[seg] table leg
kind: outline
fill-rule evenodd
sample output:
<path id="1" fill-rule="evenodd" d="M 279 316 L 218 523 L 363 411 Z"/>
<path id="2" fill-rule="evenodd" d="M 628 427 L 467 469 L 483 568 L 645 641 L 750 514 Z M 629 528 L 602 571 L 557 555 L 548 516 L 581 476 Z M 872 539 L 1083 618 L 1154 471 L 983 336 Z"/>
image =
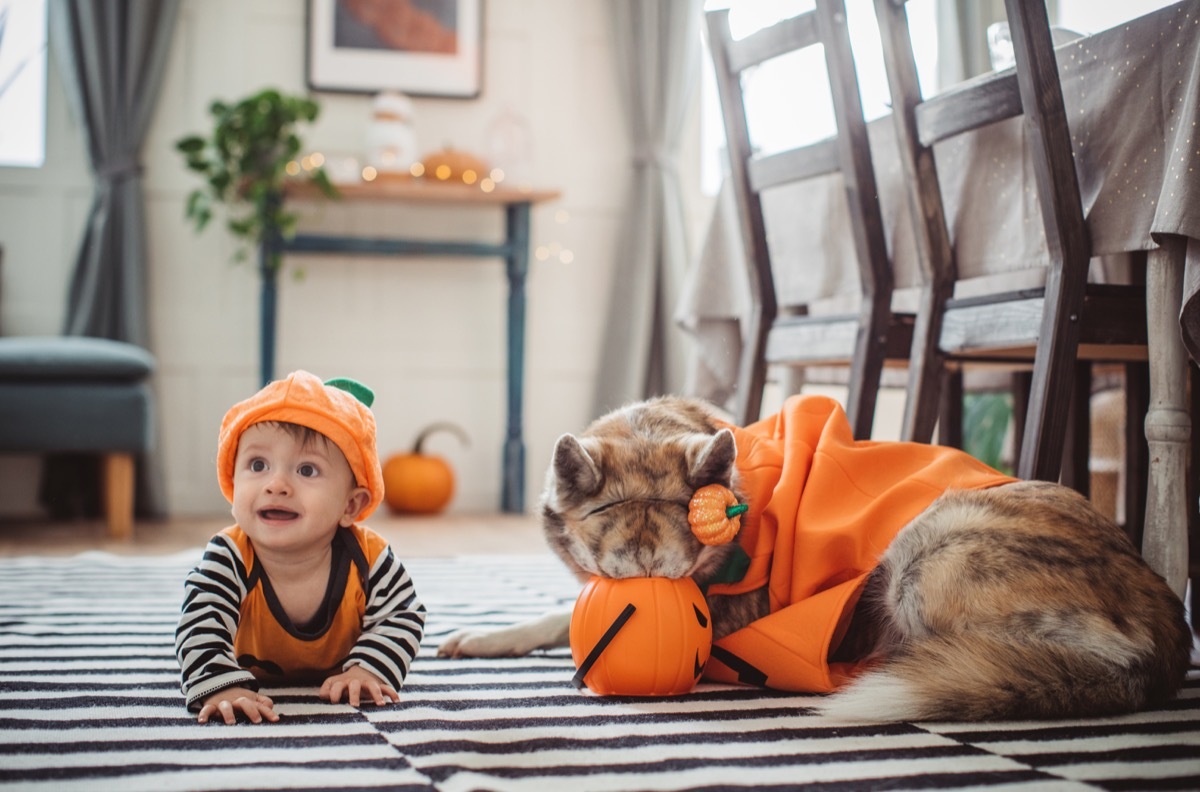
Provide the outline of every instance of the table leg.
<path id="1" fill-rule="evenodd" d="M 506 211 L 507 247 L 506 268 L 509 285 L 507 320 L 507 410 L 506 436 L 503 455 L 501 508 L 503 512 L 514 513 L 524 512 L 525 449 L 523 439 L 523 395 L 526 297 L 525 288 L 529 254 L 530 222 L 530 203 L 510 204 Z"/>
<path id="2" fill-rule="evenodd" d="M 277 293 L 277 281 L 278 269 L 275 261 L 282 246 L 277 230 L 264 231 L 264 236 L 259 249 L 260 299 L 260 337 L 259 341 L 260 373 L 261 386 L 266 386 L 274 379 Z"/>
<path id="3" fill-rule="evenodd" d="M 273 380 L 274 374 L 277 287 L 275 271 L 265 267 L 260 273 L 260 385 L 265 386 Z"/>
<path id="4" fill-rule="evenodd" d="M 1186 468 L 1191 428 L 1186 398 L 1188 368 L 1178 320 L 1182 296 L 1185 241 L 1177 237 L 1168 237 L 1160 248 L 1149 253 L 1147 264 L 1147 310 L 1150 381 L 1150 403 L 1145 422 L 1145 431 L 1150 454 L 1149 475 L 1142 554 L 1153 569 L 1164 577 L 1172 589 L 1182 598 L 1188 574 Z"/>

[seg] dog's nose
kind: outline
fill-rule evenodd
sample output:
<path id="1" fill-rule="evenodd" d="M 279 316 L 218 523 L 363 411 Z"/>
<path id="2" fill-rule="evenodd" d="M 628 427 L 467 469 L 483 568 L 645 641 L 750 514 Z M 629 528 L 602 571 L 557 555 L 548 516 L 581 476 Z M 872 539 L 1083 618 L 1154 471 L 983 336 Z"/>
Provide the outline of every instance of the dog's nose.
<path id="1" fill-rule="evenodd" d="M 654 577 L 658 566 L 655 552 L 652 547 L 642 546 L 638 549 L 637 558 L 637 562 L 643 574 L 648 577 Z"/>

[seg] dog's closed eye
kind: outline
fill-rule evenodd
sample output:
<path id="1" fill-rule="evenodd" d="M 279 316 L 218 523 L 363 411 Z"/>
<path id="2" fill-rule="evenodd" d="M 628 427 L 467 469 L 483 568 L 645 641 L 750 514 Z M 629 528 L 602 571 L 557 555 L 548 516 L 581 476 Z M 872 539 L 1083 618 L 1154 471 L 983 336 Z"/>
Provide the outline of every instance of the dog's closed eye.
<path id="1" fill-rule="evenodd" d="M 685 509 L 688 509 L 688 500 L 681 501 L 664 498 L 632 498 L 615 501 L 595 508 L 585 514 L 585 518 L 598 514 L 617 506 L 628 504 L 636 504 L 640 503 L 651 504 L 664 504 L 678 506 Z"/>

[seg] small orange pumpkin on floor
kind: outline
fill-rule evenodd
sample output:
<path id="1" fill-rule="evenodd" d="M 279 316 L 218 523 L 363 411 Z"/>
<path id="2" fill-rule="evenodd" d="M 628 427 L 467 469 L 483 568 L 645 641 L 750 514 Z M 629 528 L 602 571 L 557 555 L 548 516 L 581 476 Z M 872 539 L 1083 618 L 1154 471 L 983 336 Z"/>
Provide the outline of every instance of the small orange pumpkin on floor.
<path id="1" fill-rule="evenodd" d="M 411 452 L 391 456 L 383 463 L 384 499 L 390 509 L 397 513 L 422 514 L 432 514 L 442 511 L 452 499 L 455 488 L 455 475 L 449 463 L 441 457 L 422 453 L 422 446 L 429 436 L 438 431 L 449 431 L 458 435 L 465 445 L 468 441 L 466 434 L 458 426 L 448 423 L 435 423 L 425 428 L 418 434 Z"/>
<path id="2" fill-rule="evenodd" d="M 578 672 L 574 680 L 577 687 L 586 686 L 599 695 L 654 696 L 677 695 L 688 692 L 697 682 L 710 655 L 712 642 L 711 619 L 707 605 L 697 585 L 691 578 L 671 579 L 661 577 L 616 579 L 593 577 L 588 581 L 576 602 L 570 625 L 570 646 Z"/>

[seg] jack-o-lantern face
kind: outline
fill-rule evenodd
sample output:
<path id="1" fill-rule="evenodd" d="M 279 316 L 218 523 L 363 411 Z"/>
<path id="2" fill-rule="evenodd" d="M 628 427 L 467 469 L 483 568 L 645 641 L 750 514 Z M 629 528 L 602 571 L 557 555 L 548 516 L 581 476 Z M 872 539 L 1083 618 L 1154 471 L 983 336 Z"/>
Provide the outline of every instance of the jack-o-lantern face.
<path id="1" fill-rule="evenodd" d="M 691 579 L 645 578 L 612 579 L 593 577 L 585 586 L 576 602 L 570 626 L 570 642 L 579 680 L 599 695 L 661 696 L 682 694 L 690 690 L 699 678 L 710 654 L 712 641 L 711 620 L 707 605 L 697 585 Z"/>

